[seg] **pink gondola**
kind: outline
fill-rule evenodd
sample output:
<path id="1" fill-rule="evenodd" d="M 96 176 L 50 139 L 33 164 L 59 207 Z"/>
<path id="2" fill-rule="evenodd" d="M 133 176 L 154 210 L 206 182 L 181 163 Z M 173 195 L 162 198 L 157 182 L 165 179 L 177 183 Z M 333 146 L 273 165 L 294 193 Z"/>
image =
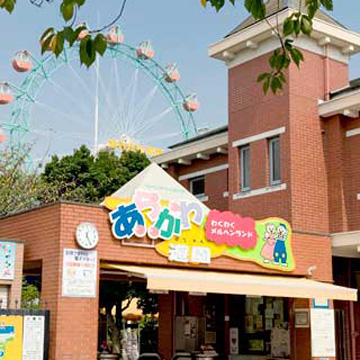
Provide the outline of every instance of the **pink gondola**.
<path id="1" fill-rule="evenodd" d="M 165 72 L 164 77 L 166 82 L 171 83 L 172 83 L 176 82 L 180 80 L 180 74 L 177 68 L 177 66 L 174 62 L 174 64 L 170 64 L 165 67 Z"/>
<path id="2" fill-rule="evenodd" d="M 2 129 L 0 127 L 0 144 L 5 142 L 6 138 L 5 134 L 4 134 Z"/>
<path id="3" fill-rule="evenodd" d="M 151 58 L 153 58 L 155 54 L 150 41 L 144 41 L 139 44 L 137 51 L 137 57 L 140 59 L 145 60 Z"/>
<path id="4" fill-rule="evenodd" d="M 184 111 L 193 112 L 199 109 L 199 103 L 196 94 L 191 94 L 193 95 L 188 95 L 185 99 L 184 103 L 183 104 L 183 108 L 186 110 Z"/>
<path id="5" fill-rule="evenodd" d="M 87 29 L 87 24 L 86 22 L 82 22 L 77 25 L 77 29 L 78 28 L 83 26 L 86 27 L 86 29 L 82 30 L 79 34 L 77 38 L 78 41 L 80 41 L 84 39 L 89 33 L 88 29 Z"/>
<path id="6" fill-rule="evenodd" d="M 5 105 L 13 101 L 14 98 L 11 91 L 9 84 L 5 83 L 0 83 L 0 104 Z"/>
<path id="7" fill-rule="evenodd" d="M 114 46 L 120 43 L 123 43 L 124 41 L 124 35 L 119 26 L 114 26 L 110 28 L 108 33 L 107 36 L 108 41 L 109 45 Z"/>
<path id="8" fill-rule="evenodd" d="M 12 62 L 13 68 L 18 72 L 26 72 L 32 69 L 33 66 L 30 55 L 27 51 L 20 51 L 16 53 Z"/>

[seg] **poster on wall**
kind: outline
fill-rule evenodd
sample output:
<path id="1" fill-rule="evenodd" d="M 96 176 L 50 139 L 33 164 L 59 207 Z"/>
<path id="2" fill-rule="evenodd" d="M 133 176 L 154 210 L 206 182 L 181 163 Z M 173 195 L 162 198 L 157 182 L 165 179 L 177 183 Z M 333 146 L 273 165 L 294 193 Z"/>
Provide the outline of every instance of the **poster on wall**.
<path id="1" fill-rule="evenodd" d="M 2 242 L 1 240 L 0 245 L 0 279 L 5 280 L 13 280 L 14 278 L 15 260 L 16 244 L 11 242 Z"/>
<path id="2" fill-rule="evenodd" d="M 44 352 L 45 330 L 45 316 L 24 316 L 23 335 L 23 355 L 22 360 L 44 360 Z"/>
<path id="3" fill-rule="evenodd" d="M 22 316 L 0 316 L 0 360 L 22 360 L 22 346 L 23 324 L 23 320 Z"/>
<path id="4" fill-rule="evenodd" d="M 336 357 L 335 327 L 334 310 L 332 309 L 320 309 L 314 308 L 310 310 L 311 328 L 311 341 L 312 357 Z"/>
<path id="5" fill-rule="evenodd" d="M 96 297 L 97 279 L 97 251 L 89 251 L 73 249 L 64 249 L 63 264 L 62 289 L 62 297 L 77 297 L 92 298 Z"/>

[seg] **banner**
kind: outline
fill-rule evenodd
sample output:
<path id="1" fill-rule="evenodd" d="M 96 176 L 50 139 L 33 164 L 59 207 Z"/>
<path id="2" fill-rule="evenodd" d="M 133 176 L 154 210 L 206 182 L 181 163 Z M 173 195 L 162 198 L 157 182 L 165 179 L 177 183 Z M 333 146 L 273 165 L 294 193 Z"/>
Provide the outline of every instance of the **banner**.
<path id="1" fill-rule="evenodd" d="M 23 326 L 23 320 L 22 316 L 0 316 L 0 360 L 22 360 L 22 348 Z"/>

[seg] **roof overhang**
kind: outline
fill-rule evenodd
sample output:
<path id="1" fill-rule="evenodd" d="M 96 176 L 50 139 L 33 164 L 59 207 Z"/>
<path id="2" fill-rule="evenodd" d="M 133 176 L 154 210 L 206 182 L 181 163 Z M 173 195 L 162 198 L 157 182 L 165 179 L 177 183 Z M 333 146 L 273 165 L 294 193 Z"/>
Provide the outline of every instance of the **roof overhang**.
<path id="1" fill-rule="evenodd" d="M 352 232 L 348 232 L 336 233 L 331 235 L 332 243 L 332 250 L 333 256 L 336 256 L 352 258 L 360 258 L 360 231 L 354 231 Z"/>
<path id="2" fill-rule="evenodd" d="M 297 278 L 288 276 L 268 275 L 258 275 L 230 272 L 208 271 L 193 269 L 157 268 L 155 267 L 107 264 L 102 264 L 107 268 L 119 270 L 133 276 L 139 276 L 147 280 L 147 289 L 154 291 L 174 291 L 212 293 L 241 295 L 256 296 L 266 296 L 296 298 L 311 298 L 340 300 L 357 301 L 357 289 L 352 289 L 318 281 L 302 278 Z"/>
<path id="3" fill-rule="evenodd" d="M 177 163 L 183 165 L 190 165 L 192 160 L 200 159 L 201 160 L 207 160 L 210 155 L 218 153 L 227 153 L 228 139 L 228 131 L 222 133 L 207 137 L 197 141 L 182 145 L 152 158 L 155 163 L 160 164 L 164 166 L 171 163 Z"/>
<path id="4" fill-rule="evenodd" d="M 229 61 L 233 60 L 237 53 L 249 48 L 255 48 L 259 45 L 257 44 L 275 36 L 267 21 L 259 21 L 244 29 L 236 33 L 231 35 L 216 43 L 209 46 L 209 56 L 224 61 Z M 329 43 L 341 49 L 343 54 L 350 55 L 360 52 L 360 35 L 355 32 L 349 30 L 326 22 L 318 19 L 313 19 L 313 30 L 311 37 L 323 44 Z M 268 17 L 268 21 L 275 29 L 279 23 L 281 29 L 286 18 L 297 11 L 287 8 L 277 14 Z"/>
<path id="5" fill-rule="evenodd" d="M 343 115 L 349 117 L 355 118 L 359 117 L 360 105 L 360 90 L 354 90 L 356 91 L 346 93 L 330 100 L 319 104 L 319 115 L 324 118 L 330 117 L 336 115 Z"/>

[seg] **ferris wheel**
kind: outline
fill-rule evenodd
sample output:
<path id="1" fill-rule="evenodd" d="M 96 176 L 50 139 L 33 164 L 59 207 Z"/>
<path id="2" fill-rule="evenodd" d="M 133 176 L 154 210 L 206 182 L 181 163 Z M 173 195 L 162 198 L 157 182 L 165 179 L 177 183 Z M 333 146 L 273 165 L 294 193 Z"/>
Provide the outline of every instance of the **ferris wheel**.
<path id="1" fill-rule="evenodd" d="M 95 150 L 112 147 L 114 140 L 163 148 L 171 142 L 190 138 L 198 133 L 193 113 L 198 109 L 199 105 L 196 95 L 192 93 L 185 95 L 178 85 L 180 75 L 176 63 L 170 63 L 163 68 L 154 58 L 155 54 L 150 41 L 143 41 L 136 48 L 124 43 L 124 35 L 118 26 L 113 26 L 107 34 L 108 48 L 103 58 L 88 70 L 78 65 L 79 41 L 72 48 L 67 47 L 57 59 L 52 53 L 38 59 L 27 51 L 19 51 L 13 59 L 12 66 L 18 73 L 26 73 L 26 77 L 19 86 L 12 83 L 0 82 L 0 101 L 1 109 L 7 108 L 7 115 L 0 111 L 0 143 L 9 143 L 11 147 L 20 148 L 29 143 L 35 151 L 35 156 L 43 156 L 44 152 L 64 154 L 84 143 Z M 85 29 L 79 35 L 78 41 L 89 33 Z"/>

